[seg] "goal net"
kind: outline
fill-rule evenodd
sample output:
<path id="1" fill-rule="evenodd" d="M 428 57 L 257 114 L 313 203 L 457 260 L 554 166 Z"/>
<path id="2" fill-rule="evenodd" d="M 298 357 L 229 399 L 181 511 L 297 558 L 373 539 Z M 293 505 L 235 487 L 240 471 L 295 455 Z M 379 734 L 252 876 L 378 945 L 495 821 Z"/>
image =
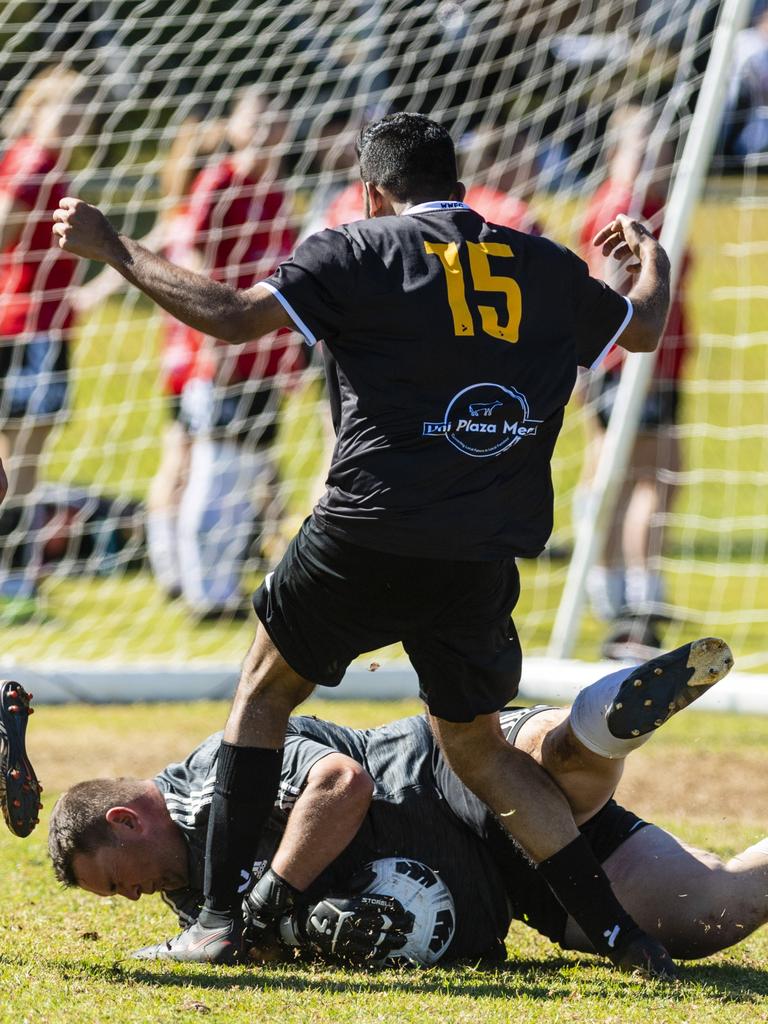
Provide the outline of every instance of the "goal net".
<path id="1" fill-rule="evenodd" d="M 237 665 L 254 633 L 246 597 L 273 563 L 317 496 L 331 449 L 321 367 L 288 335 L 232 351 L 177 325 L 115 277 L 58 262 L 40 239 L 46 209 L 61 191 L 99 204 L 120 229 L 184 264 L 243 285 L 267 275 L 305 233 L 361 216 L 352 143 L 362 122 L 393 110 L 418 110 L 446 123 L 458 145 L 471 203 L 490 219 L 546 234 L 584 254 L 591 226 L 623 204 L 658 230 L 710 60 L 721 4 L 704 0 L 546 0 L 540 4 L 487 0 L 77 0 L 35 3 L 6 0 L 0 4 L 0 107 L 6 112 L 0 182 L 8 227 L 2 237 L 0 315 L 0 438 L 12 486 L 0 519 L 0 659 L 4 665 L 71 671 L 77 664 L 184 672 L 185 666 Z M 768 671 L 767 340 L 763 310 L 768 263 L 768 208 L 761 156 L 739 142 L 751 111 L 735 67 L 729 74 L 716 151 L 692 218 L 665 364 L 656 374 L 629 473 L 637 484 L 605 537 L 574 652 L 590 660 L 623 617 L 656 631 L 667 648 L 711 632 L 729 637 L 741 668 Z M 579 382 L 553 461 L 556 517 L 552 542 L 540 559 L 521 562 L 522 596 L 515 618 L 527 656 L 547 649 L 620 365 L 615 362 Z M 375 656 L 378 662 L 402 657 L 394 648 Z M 609 273 L 592 254 L 593 272 Z"/>

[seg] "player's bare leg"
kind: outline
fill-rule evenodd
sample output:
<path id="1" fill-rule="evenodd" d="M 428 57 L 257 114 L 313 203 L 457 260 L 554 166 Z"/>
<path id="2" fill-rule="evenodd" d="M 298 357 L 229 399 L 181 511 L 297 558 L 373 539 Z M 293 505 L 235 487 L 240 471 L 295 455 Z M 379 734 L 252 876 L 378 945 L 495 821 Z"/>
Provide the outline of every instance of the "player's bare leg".
<path id="1" fill-rule="evenodd" d="M 675 976 L 674 965 L 665 950 L 642 932 L 636 923 L 618 902 L 605 875 L 584 838 L 579 833 L 564 795 L 531 756 L 507 743 L 501 731 L 498 715 L 480 715 L 470 723 L 452 723 L 431 715 L 432 728 L 449 763 L 462 780 L 496 815 L 510 835 L 527 851 L 558 898 L 586 930 L 594 947 L 623 969 L 669 979 Z"/>
<path id="2" fill-rule="evenodd" d="M 313 685 L 295 673 L 278 652 L 261 623 L 252 647 L 247 654 L 221 746 L 206 843 L 205 902 L 198 921 L 172 940 L 150 950 L 152 959 L 169 959 L 191 962 L 234 963 L 242 959 L 242 897 L 248 886 L 258 840 L 274 804 L 278 790 L 286 728 L 291 711 L 312 693 Z M 275 898 L 287 898 L 288 889 L 275 893 Z"/>
<path id="3" fill-rule="evenodd" d="M 688 845 L 656 826 L 648 825 L 629 837 L 603 864 L 620 901 L 645 930 L 663 943 L 674 957 L 697 958 L 711 955 L 740 941 L 768 921 L 768 840 L 763 840 L 725 863 L 713 854 Z M 565 934 L 565 947 L 589 951 L 594 948 L 575 923 L 569 919 Z"/>

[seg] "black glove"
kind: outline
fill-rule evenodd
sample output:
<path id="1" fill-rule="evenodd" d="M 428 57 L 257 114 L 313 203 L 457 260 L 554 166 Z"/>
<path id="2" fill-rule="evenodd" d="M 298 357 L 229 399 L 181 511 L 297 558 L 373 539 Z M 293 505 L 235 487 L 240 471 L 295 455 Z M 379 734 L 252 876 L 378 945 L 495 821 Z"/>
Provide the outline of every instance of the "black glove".
<path id="1" fill-rule="evenodd" d="M 382 960 L 405 945 L 414 924 L 414 915 L 406 911 L 395 897 L 377 894 L 337 895 L 329 896 L 282 919 L 280 923 L 280 936 L 286 944 L 311 949 L 325 957 L 352 963 Z"/>
<path id="2" fill-rule="evenodd" d="M 248 942 L 258 944 L 260 935 L 270 930 L 280 917 L 292 910 L 298 891 L 269 867 L 244 899 L 242 907 Z"/>

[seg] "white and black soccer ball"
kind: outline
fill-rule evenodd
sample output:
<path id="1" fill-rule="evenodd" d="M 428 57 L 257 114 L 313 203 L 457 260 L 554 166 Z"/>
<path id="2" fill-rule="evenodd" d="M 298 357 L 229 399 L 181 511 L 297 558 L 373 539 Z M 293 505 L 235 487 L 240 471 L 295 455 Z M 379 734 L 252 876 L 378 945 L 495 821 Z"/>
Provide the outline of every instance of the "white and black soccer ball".
<path id="1" fill-rule="evenodd" d="M 414 917 L 414 924 L 405 946 L 393 952 L 385 961 L 407 961 L 414 964 L 427 966 L 436 963 L 446 951 L 455 933 L 456 917 L 453 897 L 446 884 L 434 870 L 418 861 L 402 857 L 392 857 L 377 860 L 367 865 L 363 873 L 372 873 L 373 877 L 365 886 L 363 892 L 394 896 Z"/>

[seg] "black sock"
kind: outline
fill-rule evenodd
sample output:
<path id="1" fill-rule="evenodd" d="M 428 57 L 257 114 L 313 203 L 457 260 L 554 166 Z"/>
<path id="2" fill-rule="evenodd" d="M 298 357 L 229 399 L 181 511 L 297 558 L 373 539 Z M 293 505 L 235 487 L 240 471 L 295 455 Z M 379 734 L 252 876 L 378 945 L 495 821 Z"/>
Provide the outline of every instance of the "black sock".
<path id="1" fill-rule="evenodd" d="M 243 896 L 242 888 L 250 876 L 260 836 L 272 810 L 278 791 L 284 750 L 234 746 L 222 740 L 218 758 L 216 781 L 211 805 L 207 836 L 204 888 L 205 902 L 200 918 L 201 924 L 212 926 L 233 915 L 240 916 L 240 906 Z"/>
<path id="2" fill-rule="evenodd" d="M 586 934 L 597 951 L 615 961 L 630 942 L 644 933 L 621 905 L 613 892 L 608 878 L 584 836 L 580 835 L 565 847 L 538 865 L 539 870 L 562 905 Z"/>

